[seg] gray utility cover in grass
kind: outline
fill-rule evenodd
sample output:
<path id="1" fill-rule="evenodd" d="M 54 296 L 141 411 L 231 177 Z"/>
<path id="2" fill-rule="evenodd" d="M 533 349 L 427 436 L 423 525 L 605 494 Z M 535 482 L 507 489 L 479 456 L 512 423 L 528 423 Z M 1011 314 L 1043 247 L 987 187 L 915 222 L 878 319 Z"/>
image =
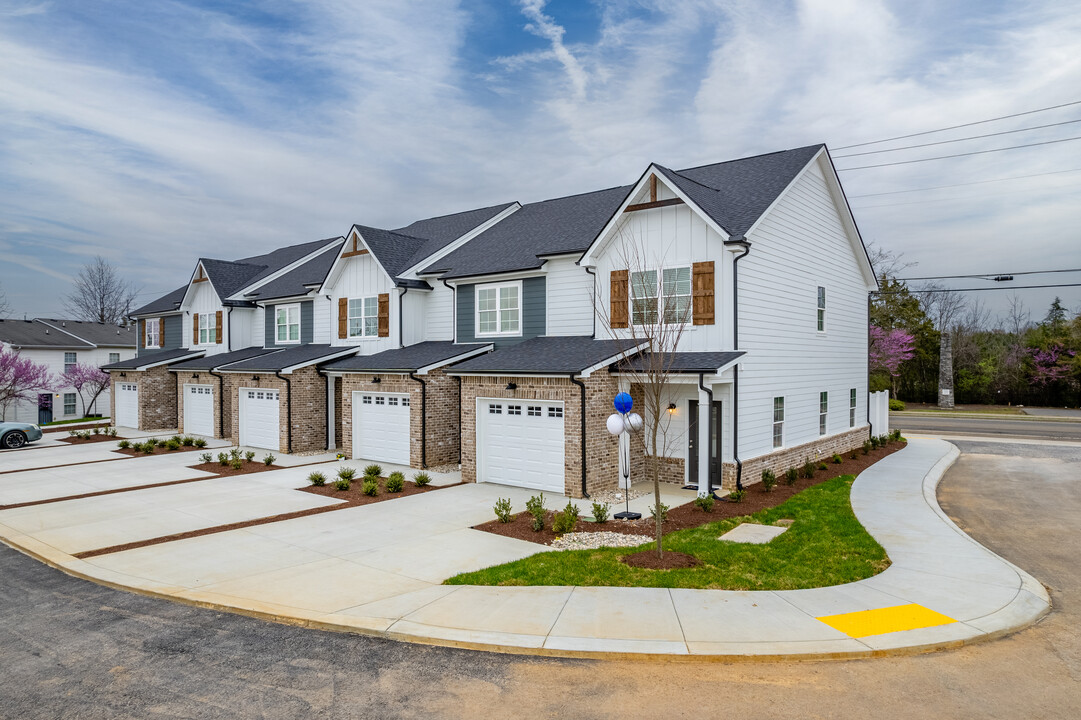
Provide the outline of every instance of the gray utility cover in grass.
<path id="1" fill-rule="evenodd" d="M 720 540 L 733 542 L 757 544 L 766 544 L 787 530 L 787 527 L 768 526 L 744 522 L 718 538 Z"/>

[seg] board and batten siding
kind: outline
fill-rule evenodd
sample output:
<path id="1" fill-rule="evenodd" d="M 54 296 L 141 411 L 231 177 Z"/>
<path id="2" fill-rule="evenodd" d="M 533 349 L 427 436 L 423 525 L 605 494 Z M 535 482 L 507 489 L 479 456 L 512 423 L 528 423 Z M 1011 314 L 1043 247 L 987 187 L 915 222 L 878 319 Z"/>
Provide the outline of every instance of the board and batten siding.
<path id="1" fill-rule="evenodd" d="M 224 309 L 210 281 L 194 283 L 189 293 L 190 299 L 183 318 L 183 348 L 204 350 L 206 355 L 210 355 L 227 352 L 230 319 Z M 215 316 L 218 311 L 222 312 L 222 343 L 196 344 L 193 325 L 197 314 L 201 317 L 205 315 Z"/>
<path id="2" fill-rule="evenodd" d="M 264 323 L 265 329 L 264 340 L 266 348 L 286 348 L 295 346 L 299 344 L 313 344 L 314 332 L 313 322 L 314 312 L 314 304 L 312 300 L 305 300 L 298 303 L 286 302 L 266 306 L 264 314 Z M 276 309 L 280 306 L 300 304 L 300 343 L 276 343 Z"/>
<path id="3" fill-rule="evenodd" d="M 547 271 L 545 291 L 547 307 L 546 334 L 552 336 L 578 336 L 593 334 L 593 277 L 577 264 L 576 257 L 554 258 L 548 261 L 545 267 Z"/>
<path id="4" fill-rule="evenodd" d="M 743 460 L 772 452 L 773 397 L 785 396 L 784 447 L 792 447 L 819 438 L 819 393 L 829 392 L 828 435 L 848 431 L 849 389 L 857 389 L 856 427 L 866 426 L 868 288 L 820 166 L 816 164 L 807 170 L 748 238 L 753 248 L 738 265 L 739 347 L 748 353 L 739 374 L 740 427 L 739 452 Z M 826 287 L 826 332 L 817 332 L 817 287 Z"/>
<path id="5" fill-rule="evenodd" d="M 339 346 L 357 346 L 361 355 L 368 355 L 399 347 L 398 328 L 398 315 L 400 306 L 399 293 L 395 285 L 370 254 L 341 259 L 325 292 L 331 296 L 328 309 L 330 343 Z M 385 337 L 366 337 L 338 338 L 339 298 L 360 298 L 376 296 L 386 293 L 389 297 L 389 335 Z"/>
<path id="6" fill-rule="evenodd" d="M 546 278 L 541 276 L 522 279 L 521 316 L 521 335 L 476 336 L 475 296 L 477 286 L 482 287 L 490 283 L 457 285 L 457 343 L 492 342 L 496 349 L 521 342 L 528 339 L 546 334 Z M 499 280 L 489 284 L 502 284 Z"/>

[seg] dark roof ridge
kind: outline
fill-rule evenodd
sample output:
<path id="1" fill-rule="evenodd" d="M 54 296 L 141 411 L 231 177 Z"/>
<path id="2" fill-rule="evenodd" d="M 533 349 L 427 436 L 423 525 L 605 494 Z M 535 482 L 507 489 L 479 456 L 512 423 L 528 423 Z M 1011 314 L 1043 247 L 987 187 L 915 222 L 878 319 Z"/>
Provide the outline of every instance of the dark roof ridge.
<path id="1" fill-rule="evenodd" d="M 401 227 L 403 229 L 419 222 L 428 221 L 439 220 L 467 214 L 499 207 L 504 209 L 520 201 L 515 200 L 503 203 L 497 203 L 483 207 L 443 214 L 419 219 Z M 391 230 L 395 232 L 398 230 Z"/>
<path id="2" fill-rule="evenodd" d="M 682 173 L 709 167 L 728 164 L 791 152 L 803 150 L 815 147 L 826 147 L 826 143 L 813 143 L 809 145 L 757 154 L 714 163 L 706 163 L 701 165 L 684 168 L 671 171 L 679 174 L 682 178 Z"/>
<path id="3" fill-rule="evenodd" d="M 572 194 L 564 196 L 555 197 L 528 203 L 525 205 L 539 205 L 551 202 L 566 200 L 577 197 L 613 191 L 624 188 L 632 188 L 634 185 L 617 185 L 601 189 Z"/>
<path id="4" fill-rule="evenodd" d="M 353 227 L 370 229 L 392 234 L 394 235 L 424 243 L 430 242 L 430 239 L 410 235 L 391 229 L 381 228 L 374 226 L 370 226 L 362 225 L 354 222 Z M 464 211 L 468 213 L 472 211 Z"/>

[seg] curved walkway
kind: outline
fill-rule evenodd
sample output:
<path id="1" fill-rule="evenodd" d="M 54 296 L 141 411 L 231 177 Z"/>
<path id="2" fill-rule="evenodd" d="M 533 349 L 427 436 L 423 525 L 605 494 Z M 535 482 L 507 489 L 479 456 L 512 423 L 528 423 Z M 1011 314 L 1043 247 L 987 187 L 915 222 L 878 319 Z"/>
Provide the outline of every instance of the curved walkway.
<path id="1" fill-rule="evenodd" d="M 644 588 L 564 587 L 469 587 L 386 580 L 396 588 L 376 601 L 351 606 L 340 559 L 309 562 L 302 571 L 237 579 L 232 592 L 256 590 L 257 601 L 227 594 L 231 563 L 200 555 L 201 571 L 218 576 L 217 592 L 170 585 L 154 574 L 166 558 L 146 556 L 145 575 L 113 570 L 63 554 L 27 534 L 16 537 L 0 525 L 5 541 L 71 574 L 138 592 L 279 621 L 416 642 L 520 653 L 567 656 L 753 659 L 848 657 L 937 649 L 1000 636 L 1034 623 L 1050 609 L 1049 596 L 1034 578 L 971 540 L 946 517 L 935 500 L 935 487 L 959 453 L 954 446 L 939 440 L 919 439 L 861 474 L 852 488 L 852 504 L 857 516 L 888 552 L 893 564 L 883 573 L 858 583 L 810 590 L 745 592 Z M 305 609 L 296 598 L 302 593 L 326 598 L 335 611 Z M 255 563 L 260 552 L 260 542 L 249 543 L 246 558 Z M 443 553 L 432 544 L 433 563 Z M 329 546 L 340 540 L 324 535 Z"/>

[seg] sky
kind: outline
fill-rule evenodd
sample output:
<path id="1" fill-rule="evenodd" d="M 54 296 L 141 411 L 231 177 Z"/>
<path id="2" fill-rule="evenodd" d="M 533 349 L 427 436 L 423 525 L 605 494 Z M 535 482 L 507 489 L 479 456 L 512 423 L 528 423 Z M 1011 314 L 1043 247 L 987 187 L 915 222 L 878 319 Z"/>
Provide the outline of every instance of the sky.
<path id="1" fill-rule="evenodd" d="M 864 241 L 903 255 L 911 277 L 1081 268 L 1081 138 L 1081 104 L 885 143 L 843 147 L 1081 101 L 1081 13 L 1062 1 L 833 0 L 557 1 L 269 0 L 239 3 L 183 0 L 0 0 L 0 285 L 16 317 L 57 315 L 73 278 L 87 260 L 101 254 L 140 288 L 140 303 L 185 284 L 198 257 L 235 259 L 289 244 L 342 235 L 354 223 L 393 228 L 427 217 L 515 200 L 529 202 L 635 182 L 651 161 L 677 169 L 822 142 L 830 147 Z M 1071 310 L 1081 310 L 1081 288 L 1016 291 L 1037 319 L 1057 293 Z M 1052 127 L 848 158 L 847 154 L 1058 124 Z M 1081 281 L 1081 272 L 1017 277 L 1013 285 Z M 1037 143 L 1032 147 L 862 169 L 858 167 Z M 994 313 L 1004 310 L 1010 291 L 976 293 Z M 956 287 L 1003 284 L 944 280 Z"/>

